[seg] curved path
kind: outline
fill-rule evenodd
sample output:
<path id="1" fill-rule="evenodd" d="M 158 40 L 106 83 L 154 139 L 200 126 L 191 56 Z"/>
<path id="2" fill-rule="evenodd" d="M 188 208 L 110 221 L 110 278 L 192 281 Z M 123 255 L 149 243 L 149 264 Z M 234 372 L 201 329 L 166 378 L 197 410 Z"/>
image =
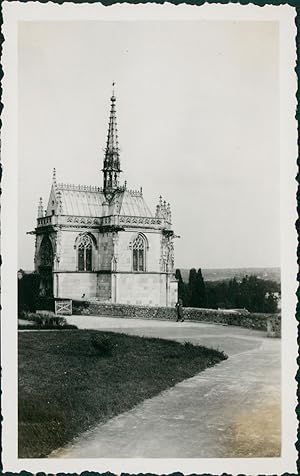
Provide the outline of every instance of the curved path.
<path id="1" fill-rule="evenodd" d="M 90 316 L 71 316 L 67 321 L 81 328 L 99 329 L 149 337 L 157 337 L 191 342 L 209 347 L 218 348 L 228 354 L 229 359 L 190 378 L 163 392 L 154 398 L 146 400 L 131 410 L 97 426 L 92 430 L 84 433 L 67 446 L 52 453 L 50 457 L 75 458 L 174 458 L 265 457 L 280 456 L 280 339 L 267 338 L 264 332 L 206 323 L 155 321 L 136 319 L 125 319 Z"/>

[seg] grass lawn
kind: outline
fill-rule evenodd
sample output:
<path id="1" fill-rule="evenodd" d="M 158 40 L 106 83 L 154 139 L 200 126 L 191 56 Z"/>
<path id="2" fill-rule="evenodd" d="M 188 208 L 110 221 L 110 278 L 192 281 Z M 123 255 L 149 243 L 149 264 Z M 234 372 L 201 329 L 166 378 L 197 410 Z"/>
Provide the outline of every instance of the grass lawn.
<path id="1" fill-rule="evenodd" d="M 130 409 L 145 399 L 153 396 L 183 380 L 223 360 L 227 357 L 218 351 L 199 346 L 152 338 L 145 338 L 114 333 L 88 330 L 19 332 L 19 431 L 18 438 L 20 458 L 45 457 L 53 450 L 65 444 L 77 435 L 98 423 L 106 421 L 114 416 Z M 111 355 L 101 355 L 103 338 L 107 347 L 112 347 Z M 96 340 L 101 346 L 93 344 Z"/>

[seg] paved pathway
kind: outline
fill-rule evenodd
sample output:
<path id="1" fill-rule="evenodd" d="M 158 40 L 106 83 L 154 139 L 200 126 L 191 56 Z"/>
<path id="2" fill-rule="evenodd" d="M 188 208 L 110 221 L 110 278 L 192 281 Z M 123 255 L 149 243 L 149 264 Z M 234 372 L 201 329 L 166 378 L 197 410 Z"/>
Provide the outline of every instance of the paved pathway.
<path id="1" fill-rule="evenodd" d="M 229 355 L 229 359 L 176 385 L 153 398 L 145 401 L 134 408 L 81 435 L 67 446 L 52 453 L 50 457 L 77 458 L 109 458 L 113 457 L 146 458 L 259 457 L 280 456 L 280 339 L 265 338 L 265 333 L 241 328 L 209 324 L 188 322 L 180 323 L 164 321 L 135 320 L 89 316 L 72 316 L 67 320 L 81 328 L 92 328 L 145 336 L 158 337 L 191 342 L 223 350 Z"/>

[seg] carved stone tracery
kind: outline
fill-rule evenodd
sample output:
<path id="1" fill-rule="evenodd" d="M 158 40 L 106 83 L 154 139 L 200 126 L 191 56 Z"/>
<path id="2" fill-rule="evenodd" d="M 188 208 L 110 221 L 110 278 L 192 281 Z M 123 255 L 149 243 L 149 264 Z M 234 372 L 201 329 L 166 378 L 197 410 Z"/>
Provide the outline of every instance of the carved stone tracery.
<path id="1" fill-rule="evenodd" d="M 173 272 L 174 268 L 174 249 L 173 236 L 171 236 L 163 235 L 161 241 L 161 257 L 160 261 L 162 265 L 162 270 L 166 272 Z"/>

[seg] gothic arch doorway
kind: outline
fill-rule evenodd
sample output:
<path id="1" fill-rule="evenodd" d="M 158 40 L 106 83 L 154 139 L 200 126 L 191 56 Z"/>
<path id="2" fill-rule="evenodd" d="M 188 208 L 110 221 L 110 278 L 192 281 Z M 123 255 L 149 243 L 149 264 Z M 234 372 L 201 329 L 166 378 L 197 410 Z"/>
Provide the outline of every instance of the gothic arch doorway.
<path id="1" fill-rule="evenodd" d="M 40 246 L 39 255 L 39 266 L 38 270 L 40 275 L 40 295 L 47 297 L 53 297 L 53 249 L 52 244 L 49 237 L 45 236 L 42 241 Z"/>

